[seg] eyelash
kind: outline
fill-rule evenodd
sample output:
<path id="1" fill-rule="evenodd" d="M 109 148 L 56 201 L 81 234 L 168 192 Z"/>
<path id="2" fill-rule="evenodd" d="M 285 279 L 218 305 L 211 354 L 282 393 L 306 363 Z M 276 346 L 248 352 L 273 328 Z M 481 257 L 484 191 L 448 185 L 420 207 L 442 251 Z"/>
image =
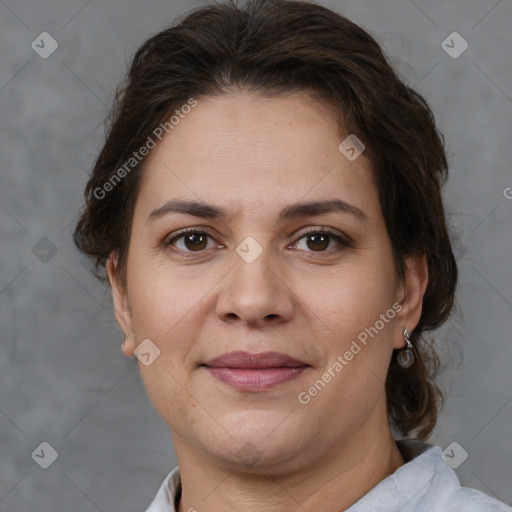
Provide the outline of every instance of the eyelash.
<path id="1" fill-rule="evenodd" d="M 325 254 L 329 255 L 332 251 L 337 252 L 345 248 L 352 248 L 354 243 L 347 237 L 345 237 L 322 228 L 317 230 L 311 230 L 302 234 L 298 239 L 297 242 L 308 236 L 319 234 L 325 235 L 335 240 L 340 246 L 333 249 L 320 251 L 306 251 L 315 254 Z M 206 235 L 213 239 L 213 235 L 207 231 L 194 228 L 187 228 L 179 232 L 169 239 L 165 239 L 161 245 L 165 249 L 174 244 L 178 240 L 189 234 L 193 234 Z M 181 250 L 174 251 L 182 254 L 193 255 L 206 252 L 208 250 L 194 251 L 189 250 L 185 251 Z"/>

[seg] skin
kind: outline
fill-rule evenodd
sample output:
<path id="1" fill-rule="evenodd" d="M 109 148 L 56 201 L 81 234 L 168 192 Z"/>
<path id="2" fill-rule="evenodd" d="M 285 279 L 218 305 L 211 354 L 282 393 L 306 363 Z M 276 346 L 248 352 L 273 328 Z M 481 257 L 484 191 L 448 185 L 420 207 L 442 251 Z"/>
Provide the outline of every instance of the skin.
<path id="1" fill-rule="evenodd" d="M 428 277 L 425 255 L 407 258 L 406 280 L 400 281 L 394 268 L 390 241 L 365 153 L 351 163 L 338 149 L 341 138 L 331 109 L 300 94 L 267 98 L 242 91 L 203 99 L 150 154 L 136 205 L 127 262 L 127 289 L 120 286 L 114 253 L 107 263 L 117 319 L 127 338 L 122 351 L 130 358 L 143 339 L 149 338 L 162 352 L 149 366 L 138 364 L 150 400 L 170 428 L 181 473 L 183 490 L 179 511 L 296 511 L 299 503 L 303 509 L 336 512 L 346 509 L 404 463 L 393 439 L 386 410 L 385 379 L 392 351 L 404 346 L 403 329 L 413 330 L 419 321 Z M 199 363 L 233 350 L 283 352 L 311 365 L 294 379 L 264 392 L 241 392 L 212 377 Z M 298 401 L 299 393 L 308 390 L 366 328 L 372 326 L 396 301 L 402 308 L 306 406 Z M 347 213 L 331 213 L 277 222 L 281 209 L 298 201 L 341 199 L 359 208 L 367 215 L 367 223 Z M 195 217 L 175 212 L 146 223 L 149 214 L 171 199 L 198 200 L 227 209 L 227 220 Z M 312 229 L 325 229 L 352 238 L 353 247 L 346 247 L 329 237 L 318 249 L 305 234 Z M 182 237 L 166 248 L 161 243 L 188 226 L 209 231 L 210 237 L 199 239 L 200 249 Z M 247 236 L 252 236 L 264 251 L 249 264 L 235 250 Z M 244 446 L 254 457 L 250 467 L 238 454 Z"/>

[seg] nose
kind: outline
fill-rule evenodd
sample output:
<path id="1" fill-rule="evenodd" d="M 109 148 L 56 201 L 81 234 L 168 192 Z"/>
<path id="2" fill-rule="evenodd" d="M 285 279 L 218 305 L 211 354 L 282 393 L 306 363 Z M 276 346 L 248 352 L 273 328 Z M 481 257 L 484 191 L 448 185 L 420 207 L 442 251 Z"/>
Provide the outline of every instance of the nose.
<path id="1" fill-rule="evenodd" d="M 294 297 L 283 273 L 279 268 L 272 256 L 269 249 L 264 249 L 255 261 L 249 263 L 235 253 L 233 257 L 234 261 L 233 268 L 220 283 L 221 287 L 216 308 L 217 315 L 222 321 L 234 324 L 242 324 L 248 327 L 261 328 L 270 325 L 277 325 L 291 320 L 294 310 Z"/>

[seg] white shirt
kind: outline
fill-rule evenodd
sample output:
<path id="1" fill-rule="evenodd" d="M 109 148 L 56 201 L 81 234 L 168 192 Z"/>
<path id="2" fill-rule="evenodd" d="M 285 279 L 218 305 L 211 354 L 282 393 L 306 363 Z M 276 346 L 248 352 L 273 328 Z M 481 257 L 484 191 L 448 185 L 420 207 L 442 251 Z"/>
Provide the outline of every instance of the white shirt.
<path id="1" fill-rule="evenodd" d="M 415 440 L 410 439 L 396 441 L 406 463 L 379 483 L 345 512 L 490 512 L 512 512 L 512 508 L 478 490 L 462 487 L 456 474 L 444 459 L 440 447 Z M 146 512 L 175 512 L 174 499 L 180 483 L 179 467 L 176 467 L 165 479 L 152 503 Z"/>

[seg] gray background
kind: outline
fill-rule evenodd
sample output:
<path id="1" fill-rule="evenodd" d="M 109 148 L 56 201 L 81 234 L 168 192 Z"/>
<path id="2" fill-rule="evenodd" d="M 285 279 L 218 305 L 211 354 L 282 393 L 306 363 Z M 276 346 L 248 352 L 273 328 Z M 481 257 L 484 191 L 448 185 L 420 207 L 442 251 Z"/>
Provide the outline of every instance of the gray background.
<path id="1" fill-rule="evenodd" d="M 168 428 L 147 400 L 136 366 L 119 351 L 122 334 L 115 321 L 109 296 L 87 269 L 87 263 L 74 247 L 69 227 L 82 203 L 82 190 L 103 138 L 103 120 L 130 56 L 145 39 L 171 24 L 176 16 L 205 2 L 112 0 L 5 0 L 0 2 L 0 337 L 0 508 L 1 512 L 110 511 L 144 511 L 166 475 L 176 465 Z M 504 196 L 512 183 L 512 56 L 512 2 L 508 0 L 378 0 L 324 1 L 368 29 L 385 48 L 402 76 L 428 98 L 446 139 L 452 173 L 444 196 L 451 226 L 460 239 L 454 244 L 460 268 L 459 302 L 461 313 L 442 329 L 441 343 L 458 344 L 464 350 L 464 365 L 446 369 L 442 382 L 449 396 L 432 441 L 444 448 L 456 440 L 470 456 L 456 471 L 464 486 L 477 488 L 511 505 L 512 389 L 510 320 L 512 313 L 511 233 L 512 201 Z M 31 42 L 43 31 L 49 32 L 60 44 L 54 54 L 43 60 L 31 47 Z M 43 440 L 58 450 L 59 458 L 47 469 L 40 468 L 30 456 Z M 442 49 L 441 42 L 453 31 L 459 32 L 470 47 L 455 60 Z M 47 262 L 41 261 L 31 250 L 45 236 L 58 250 Z M 444 355 L 457 361 L 457 349 L 447 348 Z"/>

